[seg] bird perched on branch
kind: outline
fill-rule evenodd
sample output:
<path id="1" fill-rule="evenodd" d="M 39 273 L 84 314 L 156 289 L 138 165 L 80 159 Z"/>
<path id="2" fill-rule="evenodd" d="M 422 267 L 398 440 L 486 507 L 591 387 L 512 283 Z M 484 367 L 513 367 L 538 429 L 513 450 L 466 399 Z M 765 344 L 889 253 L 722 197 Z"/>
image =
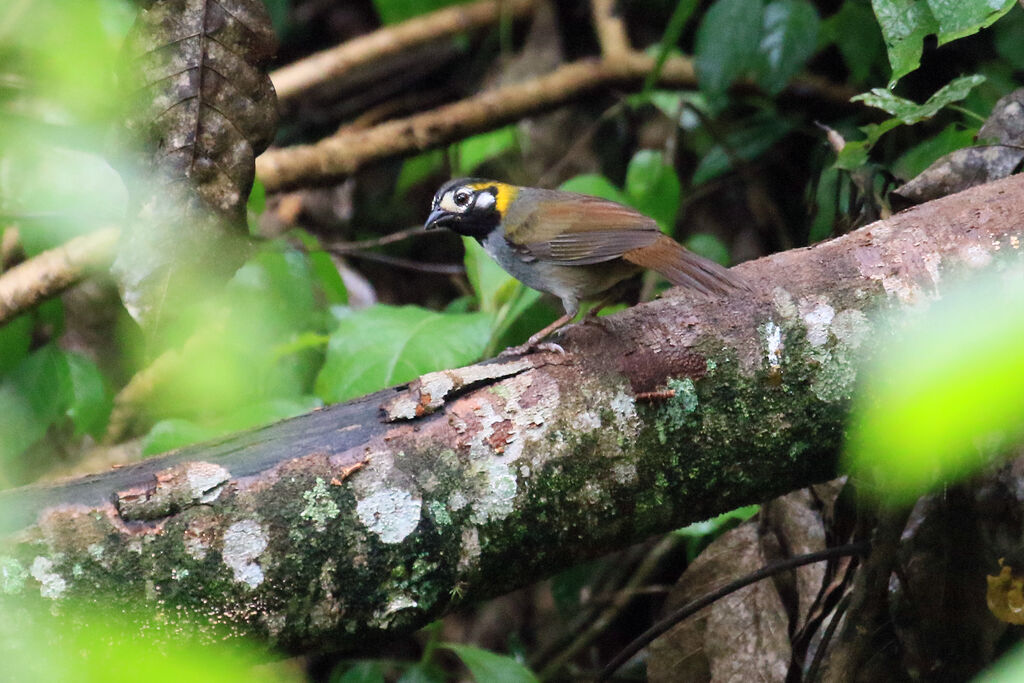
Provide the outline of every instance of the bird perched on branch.
<path id="1" fill-rule="evenodd" d="M 708 296 L 724 295 L 746 286 L 741 279 L 721 266 L 691 252 L 661 232 L 653 219 L 615 202 L 591 196 L 562 191 L 516 186 L 484 179 L 466 178 L 450 180 L 436 192 L 425 229 L 443 227 L 476 239 L 502 268 L 529 287 L 558 296 L 566 314 L 532 336 L 525 344 L 504 353 L 521 353 L 536 347 L 541 340 L 576 317 L 581 299 L 592 299 L 645 268 L 659 272 L 673 284 Z"/>

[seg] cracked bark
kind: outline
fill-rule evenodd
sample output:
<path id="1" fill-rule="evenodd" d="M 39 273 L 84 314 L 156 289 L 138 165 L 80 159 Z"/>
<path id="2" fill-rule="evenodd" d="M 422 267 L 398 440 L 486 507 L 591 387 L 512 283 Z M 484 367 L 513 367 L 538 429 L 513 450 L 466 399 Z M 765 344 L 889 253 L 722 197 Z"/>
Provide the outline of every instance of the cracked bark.
<path id="1" fill-rule="evenodd" d="M 409 388 L 396 388 L 270 426 L 83 479 L 0 493 L 0 520 L 6 540 L 0 548 L 0 600 L 41 600 L 57 611 L 71 598 L 114 605 L 142 602 L 151 614 L 176 624 L 184 620 L 220 639 L 208 623 L 228 623 L 234 634 L 253 633 L 287 650 L 352 649 L 417 628 L 466 601 L 494 596 L 641 538 L 833 477 L 856 372 L 855 358 L 886 330 L 868 314 L 918 304 L 938 295 L 956 273 L 1000 265 L 996 253 L 1018 255 L 1023 229 L 1024 177 L 1018 176 L 929 203 L 826 243 L 778 254 L 739 267 L 757 293 L 712 302 L 671 295 L 565 333 L 566 355 L 538 354 L 504 367 L 431 375 Z"/>

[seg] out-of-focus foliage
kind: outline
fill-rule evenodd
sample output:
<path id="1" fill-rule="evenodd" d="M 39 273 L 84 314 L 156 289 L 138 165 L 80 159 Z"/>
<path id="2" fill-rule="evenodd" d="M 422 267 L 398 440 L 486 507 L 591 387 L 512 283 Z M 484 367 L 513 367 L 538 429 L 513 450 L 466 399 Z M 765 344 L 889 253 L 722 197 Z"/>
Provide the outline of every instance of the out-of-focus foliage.
<path id="1" fill-rule="evenodd" d="M 1024 271 L 1018 268 L 980 278 L 943 297 L 917 316 L 889 321 L 895 336 L 884 344 L 878 358 L 870 365 L 857 398 L 848 441 L 847 465 L 888 501 L 910 502 L 933 488 L 964 477 L 1004 455 L 1024 437 L 1024 357 L 1018 350 L 1024 334 Z"/>
<path id="2" fill-rule="evenodd" d="M 77 683 L 127 683 L 142 680 L 152 683 L 176 683 L 183 681 L 218 683 L 243 679 L 255 683 L 297 683 L 306 679 L 297 668 L 272 662 L 254 646 L 238 643 L 213 645 L 198 642 L 185 632 L 170 638 L 158 628 L 137 631 L 137 624 L 123 614 L 115 614 L 93 608 L 83 609 L 67 604 L 59 619 L 30 606 L 13 620 L 6 614 L 0 629 L 0 651 L 4 664 L 4 679 L 12 681 L 73 681 Z"/>

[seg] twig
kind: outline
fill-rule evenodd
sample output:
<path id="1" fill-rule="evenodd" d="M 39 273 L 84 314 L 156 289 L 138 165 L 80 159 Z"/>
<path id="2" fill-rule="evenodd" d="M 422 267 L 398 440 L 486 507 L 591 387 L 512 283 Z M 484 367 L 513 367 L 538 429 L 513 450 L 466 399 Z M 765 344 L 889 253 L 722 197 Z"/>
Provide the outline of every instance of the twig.
<path id="1" fill-rule="evenodd" d="M 357 67 L 377 61 L 431 41 L 466 32 L 495 23 L 503 16 L 503 10 L 520 17 L 533 10 L 534 0 L 484 0 L 479 2 L 444 9 L 366 34 L 330 49 L 316 53 L 272 72 L 271 76 L 279 101 L 287 101 L 308 90 L 340 77 Z"/>
<path id="2" fill-rule="evenodd" d="M 416 226 L 398 231 L 376 238 L 353 242 L 346 242 L 326 243 L 322 245 L 323 250 L 334 254 L 342 255 L 398 242 L 418 235 L 441 234 L 439 233 L 429 233 L 421 226 Z"/>
<path id="3" fill-rule="evenodd" d="M 623 20 L 617 15 L 615 5 L 617 0 L 591 0 L 592 16 L 602 55 L 605 60 L 618 61 L 632 52 L 627 32 Z"/>
<path id="4" fill-rule="evenodd" d="M 373 160 L 427 150 L 563 104 L 591 91 L 616 84 L 641 81 L 654 67 L 654 58 L 631 52 L 614 65 L 601 60 L 587 59 L 569 64 L 536 79 L 499 88 L 423 113 L 387 122 L 366 130 L 341 132 L 316 143 L 269 150 L 256 159 L 256 171 L 267 190 L 272 191 L 302 183 L 325 183 L 350 174 Z M 692 60 L 676 56 L 665 62 L 660 82 L 678 86 L 695 86 L 696 78 Z"/>
<path id="5" fill-rule="evenodd" d="M 414 271 L 447 275 L 461 275 L 465 273 L 465 267 L 460 264 L 452 264 L 424 262 L 367 251 L 352 251 L 344 252 L 346 256 L 364 259 Z"/>
<path id="6" fill-rule="evenodd" d="M 625 647 L 602 671 L 598 677 L 598 681 L 608 680 L 614 672 L 641 650 L 657 638 L 685 619 L 722 598 L 747 586 L 785 571 L 831 558 L 857 554 L 865 554 L 870 550 L 870 543 L 861 542 L 831 548 L 786 559 L 767 565 L 761 569 L 729 583 L 717 590 L 685 605 L 659 621 Z"/>
<path id="7" fill-rule="evenodd" d="M 616 593 L 609 604 L 573 642 L 559 652 L 558 656 L 546 665 L 539 675 L 540 680 L 551 679 L 581 650 L 592 642 L 604 632 L 629 604 L 640 586 L 647 581 L 665 555 L 680 545 L 682 541 L 680 536 L 670 534 L 664 538 L 647 554 L 622 591 Z"/>
<path id="8" fill-rule="evenodd" d="M 107 266 L 112 259 L 120 230 L 116 228 L 106 228 L 74 238 L 60 246 L 41 253 L 0 275 L 0 325 L 45 299 L 55 295 L 74 284 L 90 270 Z"/>

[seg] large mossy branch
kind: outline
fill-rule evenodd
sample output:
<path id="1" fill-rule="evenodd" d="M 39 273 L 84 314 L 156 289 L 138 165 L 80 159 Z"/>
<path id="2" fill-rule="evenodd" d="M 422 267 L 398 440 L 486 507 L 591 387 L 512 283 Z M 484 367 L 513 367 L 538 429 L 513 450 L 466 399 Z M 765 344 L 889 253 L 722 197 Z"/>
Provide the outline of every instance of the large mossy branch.
<path id="1" fill-rule="evenodd" d="M 72 597 L 102 604 L 141 602 L 164 621 L 229 624 L 235 633 L 255 633 L 292 652 L 352 648 L 417 628 L 465 601 L 486 598 L 535 581 L 588 558 L 743 504 L 752 503 L 833 476 L 856 374 L 855 359 L 881 335 L 870 314 L 917 304 L 936 296 L 959 271 L 999 266 L 998 253 L 1018 253 L 1023 231 L 1024 177 L 1016 177 L 932 202 L 824 244 L 774 255 L 739 267 L 755 292 L 709 302 L 673 295 L 565 333 L 566 355 L 536 354 L 521 361 L 429 376 L 421 381 L 213 443 L 204 444 L 103 474 L 46 487 L 30 487 L 0 494 L 6 546 L 0 550 L 0 597 L 50 601 L 57 610 Z"/>

